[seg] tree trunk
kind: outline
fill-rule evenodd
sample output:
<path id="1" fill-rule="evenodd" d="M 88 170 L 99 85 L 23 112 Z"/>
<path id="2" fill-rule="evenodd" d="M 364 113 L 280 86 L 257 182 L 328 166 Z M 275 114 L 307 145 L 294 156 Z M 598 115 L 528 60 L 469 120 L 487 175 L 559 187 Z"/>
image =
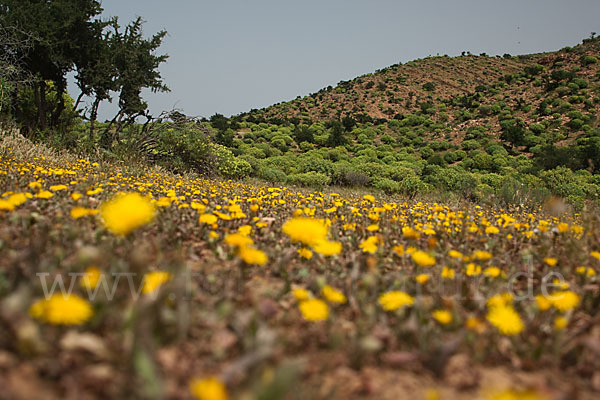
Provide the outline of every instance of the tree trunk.
<path id="1" fill-rule="evenodd" d="M 96 97 L 93 103 L 91 108 L 90 119 L 90 126 L 89 137 L 90 145 L 92 145 L 93 144 L 95 139 L 94 130 L 95 123 L 97 118 L 97 114 L 99 103 L 100 102 L 98 97 Z"/>
<path id="2" fill-rule="evenodd" d="M 51 114 L 51 126 L 55 128 L 58 124 L 61 116 L 65 108 L 64 97 L 65 89 L 64 85 L 61 81 L 57 86 L 57 93 L 58 103 L 54 109 Z"/>
<path id="3" fill-rule="evenodd" d="M 42 130 L 47 130 L 47 120 L 46 115 L 47 111 L 46 88 L 46 84 L 43 80 L 38 82 L 37 87 L 39 93 L 37 98 L 38 108 L 38 127 Z"/>

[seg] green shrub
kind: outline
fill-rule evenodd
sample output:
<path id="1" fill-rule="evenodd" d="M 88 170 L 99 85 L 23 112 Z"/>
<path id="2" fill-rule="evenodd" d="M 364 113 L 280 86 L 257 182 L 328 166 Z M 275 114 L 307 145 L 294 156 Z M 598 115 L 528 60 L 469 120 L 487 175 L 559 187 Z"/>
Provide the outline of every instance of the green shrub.
<path id="1" fill-rule="evenodd" d="M 259 178 L 269 182 L 276 183 L 282 183 L 286 182 L 287 178 L 286 174 L 282 171 L 278 169 L 268 167 L 264 167 L 258 170 L 257 175 Z"/>
<path id="2" fill-rule="evenodd" d="M 216 167 L 220 176 L 232 179 L 240 179 L 249 176 L 252 171 L 252 167 L 248 161 L 235 157 L 231 151 L 222 145 L 212 144 L 212 148 L 216 161 Z"/>
<path id="3" fill-rule="evenodd" d="M 330 183 L 330 179 L 328 176 L 318 172 L 310 171 L 310 172 L 295 174 L 288 176 L 288 183 L 300 186 L 310 187 L 317 188 L 322 188 Z"/>
<path id="4" fill-rule="evenodd" d="M 373 186 L 378 189 L 388 194 L 393 194 L 398 193 L 402 190 L 401 189 L 400 183 L 390 179 L 386 178 L 383 178 L 376 180 Z"/>
<path id="5" fill-rule="evenodd" d="M 593 56 L 583 56 L 581 60 L 581 64 L 584 66 L 595 64 L 598 62 L 597 58 Z"/>

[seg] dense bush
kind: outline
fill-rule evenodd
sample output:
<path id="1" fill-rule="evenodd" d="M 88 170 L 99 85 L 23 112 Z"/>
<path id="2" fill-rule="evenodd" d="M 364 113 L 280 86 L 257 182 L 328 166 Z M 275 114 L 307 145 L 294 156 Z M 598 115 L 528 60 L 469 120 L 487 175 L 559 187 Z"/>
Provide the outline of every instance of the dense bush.
<path id="1" fill-rule="evenodd" d="M 287 179 L 288 183 L 300 186 L 312 187 L 317 188 L 322 188 L 330 183 L 330 179 L 327 175 L 317 172 L 311 171 L 309 172 L 289 175 Z"/>

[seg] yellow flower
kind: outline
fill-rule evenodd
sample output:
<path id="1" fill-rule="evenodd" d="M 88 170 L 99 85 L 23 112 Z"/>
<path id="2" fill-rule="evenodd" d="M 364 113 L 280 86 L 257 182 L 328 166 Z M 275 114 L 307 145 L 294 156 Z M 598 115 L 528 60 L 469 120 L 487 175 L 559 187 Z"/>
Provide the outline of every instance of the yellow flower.
<path id="1" fill-rule="evenodd" d="M 340 253 L 342 249 L 342 246 L 340 242 L 331 241 L 325 240 L 321 240 L 312 245 L 313 250 L 318 253 L 324 256 L 332 256 Z"/>
<path id="2" fill-rule="evenodd" d="M 414 277 L 415 281 L 422 285 L 426 283 L 430 278 L 431 277 L 427 274 L 420 274 Z"/>
<path id="3" fill-rule="evenodd" d="M 50 186 L 50 190 L 53 191 L 57 191 L 66 190 L 68 186 L 60 184 L 62 185 L 56 185 Z"/>
<path id="4" fill-rule="evenodd" d="M 485 233 L 489 235 L 497 234 L 499 233 L 499 229 L 497 227 L 493 226 L 489 226 L 485 229 Z"/>
<path id="5" fill-rule="evenodd" d="M 369 231 L 372 232 L 377 231 L 379 230 L 379 226 L 376 224 L 372 224 L 367 227 L 368 232 Z"/>
<path id="6" fill-rule="evenodd" d="M 466 271 L 465 272 L 467 276 L 477 276 L 481 274 L 482 270 L 481 266 L 477 265 L 473 263 L 469 263 L 466 267 Z"/>
<path id="7" fill-rule="evenodd" d="M 449 279 L 454 279 L 455 275 L 455 271 L 452 269 L 446 266 L 445 265 L 442 269 L 441 276 L 442 278 Z"/>
<path id="8" fill-rule="evenodd" d="M 312 294 L 307 290 L 303 288 L 297 288 L 292 291 L 292 293 L 294 297 L 297 301 L 302 301 L 307 300 L 312 297 Z"/>
<path id="9" fill-rule="evenodd" d="M 593 257 L 600 261 L 600 252 L 598 251 L 593 251 L 589 254 Z"/>
<path id="10" fill-rule="evenodd" d="M 480 261 L 486 261 L 492 258 L 492 254 L 490 252 L 477 250 L 473 252 L 473 257 Z"/>
<path id="11" fill-rule="evenodd" d="M 238 228 L 238 232 L 243 235 L 247 236 L 251 234 L 252 232 L 252 226 L 248 225 L 243 225 Z"/>
<path id="12" fill-rule="evenodd" d="M 146 198 L 137 193 L 129 193 L 127 194 L 118 195 L 111 200 L 103 204 L 101 208 L 101 214 L 105 227 L 114 234 L 119 235 L 126 235 L 135 229 L 139 227 L 147 224 L 153 220 L 155 215 L 155 209 L 153 204 Z"/>
<path id="13" fill-rule="evenodd" d="M 565 233 L 569 231 L 569 224 L 565 223 L 559 223 L 557 226 L 559 233 Z"/>
<path id="14" fill-rule="evenodd" d="M 172 278 L 172 276 L 170 273 L 162 271 L 156 271 L 145 274 L 144 279 L 142 290 L 142 293 L 146 294 L 150 294 L 156 291 L 159 287 Z"/>
<path id="15" fill-rule="evenodd" d="M 43 199 L 48 199 L 54 196 L 55 195 L 51 192 L 46 190 L 43 190 L 36 194 L 35 197 Z"/>
<path id="16" fill-rule="evenodd" d="M 461 252 L 454 250 L 450 250 L 448 253 L 448 255 L 452 258 L 457 259 L 461 259 L 463 258 L 463 254 Z"/>
<path id="17" fill-rule="evenodd" d="M 326 239 L 328 232 L 327 226 L 322 222 L 313 218 L 301 217 L 295 217 L 285 223 L 282 228 L 283 233 L 287 235 L 295 242 L 299 242 L 311 246 Z"/>
<path id="18" fill-rule="evenodd" d="M 325 285 L 322 289 L 322 293 L 326 300 L 332 303 L 337 303 L 341 304 L 346 303 L 347 300 L 344 294 L 336 289 L 328 285 Z"/>
<path id="19" fill-rule="evenodd" d="M 218 219 L 215 215 L 211 214 L 201 214 L 199 218 L 199 223 L 204 223 L 210 225 L 216 224 L 215 223 L 219 220 Z"/>
<path id="20" fill-rule="evenodd" d="M 562 316 L 557 316 L 554 321 L 554 325 L 555 329 L 559 331 L 564 329 L 568 324 L 568 319 Z"/>
<path id="21" fill-rule="evenodd" d="M 228 400 L 228 396 L 227 391 L 225 386 L 218 378 L 214 377 L 208 377 L 210 378 L 198 379 L 194 379 L 190 384 L 190 390 L 193 395 L 199 400 Z"/>
<path id="22" fill-rule="evenodd" d="M 27 195 L 23 193 L 17 193 L 10 195 L 7 199 L 9 203 L 13 204 L 14 206 L 18 206 L 26 202 L 27 200 Z M 31 198 L 31 194 L 27 194 L 30 196 Z"/>
<path id="23" fill-rule="evenodd" d="M 541 312 L 549 309 L 552 305 L 552 304 L 551 300 L 547 297 L 542 295 L 537 295 L 535 299 L 537 305 Z"/>
<path id="24" fill-rule="evenodd" d="M 71 198 L 75 201 L 79 200 L 82 196 L 82 194 L 77 192 L 71 194 Z"/>
<path id="25" fill-rule="evenodd" d="M 473 331 L 479 333 L 483 333 L 485 330 L 485 324 L 479 318 L 472 316 L 471 316 L 465 321 L 465 326 L 468 330 Z"/>
<path id="26" fill-rule="evenodd" d="M 313 257 L 313 253 L 310 249 L 304 248 L 300 248 L 302 249 L 298 249 L 297 251 L 301 258 L 310 259 Z"/>
<path id="27" fill-rule="evenodd" d="M 556 266 L 557 262 L 557 260 L 556 258 L 548 257 L 546 258 L 544 258 L 544 262 L 549 266 L 552 267 Z"/>
<path id="28" fill-rule="evenodd" d="M 329 308 L 327 304 L 323 301 L 319 299 L 310 299 L 302 301 L 299 305 L 299 308 L 304 318 L 309 321 L 320 321 L 327 320 L 329 315 Z"/>
<path id="29" fill-rule="evenodd" d="M 506 335 L 515 335 L 520 333 L 524 329 L 524 325 L 520 315 L 516 312 L 512 306 L 501 305 L 499 306 L 492 307 L 487 315 L 487 320 L 503 334 Z"/>
<path id="30" fill-rule="evenodd" d="M 452 318 L 452 313 L 446 310 L 436 310 L 432 312 L 432 316 L 435 320 L 444 325 L 446 325 L 452 322 L 453 316 Z"/>
<path id="31" fill-rule="evenodd" d="M 70 214 L 72 218 L 77 219 L 81 218 L 85 216 L 89 216 L 94 215 L 99 213 L 99 211 L 98 210 L 81 207 L 75 207 L 71 209 Z"/>
<path id="32" fill-rule="evenodd" d="M 553 307 L 562 312 L 568 311 L 574 308 L 579 304 L 580 298 L 577 294 L 571 291 L 559 291 L 561 292 L 556 292 L 551 295 L 550 300 L 552 303 Z"/>
<path id="33" fill-rule="evenodd" d="M 414 298 L 408 294 L 402 291 L 391 291 L 380 295 L 378 301 L 382 308 L 387 311 L 392 311 L 405 306 L 411 306 L 414 302 Z"/>
<path id="34" fill-rule="evenodd" d="M 513 303 L 514 299 L 511 293 L 506 292 L 504 293 L 500 293 L 493 296 L 488 299 L 486 303 L 487 307 L 489 308 L 501 306 L 509 306 Z"/>
<path id="35" fill-rule="evenodd" d="M 245 235 L 238 233 L 232 233 L 234 234 L 229 234 L 225 236 L 225 239 L 224 239 L 226 243 L 232 246 L 240 247 L 247 246 L 253 244 L 253 240 Z"/>
<path id="36" fill-rule="evenodd" d="M 80 282 L 80 286 L 86 289 L 94 289 L 98 285 L 101 275 L 101 273 L 99 269 L 95 267 L 90 267 L 86 269 L 85 275 L 81 277 Z"/>
<path id="37" fill-rule="evenodd" d="M 411 256 L 413 260 L 418 266 L 425 267 L 430 267 L 435 265 L 436 261 L 434 257 L 423 251 L 419 250 L 411 254 Z"/>
<path id="38" fill-rule="evenodd" d="M 371 236 L 361 242 L 360 246 L 363 252 L 373 254 L 377 251 L 378 247 L 378 244 L 379 240 L 377 236 Z"/>
<path id="39" fill-rule="evenodd" d="M 268 258 L 264 252 L 260 250 L 247 246 L 243 246 L 239 248 L 239 255 L 246 264 L 253 265 L 257 265 L 262 266 L 266 264 L 268 260 Z"/>
<path id="40" fill-rule="evenodd" d="M 60 325 L 79 325 L 85 323 L 92 317 L 93 313 L 91 305 L 85 300 L 78 296 L 73 294 L 69 295 L 55 294 L 49 298 L 41 300 L 35 303 L 30 307 L 29 312 L 31 316 L 51 324 Z"/>
<path id="41" fill-rule="evenodd" d="M 575 272 L 580 275 L 584 275 L 588 277 L 591 277 L 596 275 L 596 273 L 594 269 L 589 267 L 582 266 L 578 266 L 580 267 L 577 267 Z"/>
<path id="42" fill-rule="evenodd" d="M 5 211 L 13 211 L 15 208 L 14 204 L 13 204 L 9 201 L 8 200 L 0 199 L 0 210 Z"/>
<path id="43" fill-rule="evenodd" d="M 408 239 L 419 239 L 420 235 L 416 230 L 411 227 L 407 226 L 404 226 L 402 229 L 403 236 Z"/>
<path id="44" fill-rule="evenodd" d="M 396 245 L 398 246 L 394 246 L 392 249 L 398 256 L 402 256 L 404 253 L 404 247 L 401 245 Z"/>
<path id="45" fill-rule="evenodd" d="M 484 274 L 485 276 L 494 278 L 499 276 L 501 272 L 501 270 L 497 267 L 491 266 L 493 267 L 489 267 L 484 270 Z"/>
<path id="46" fill-rule="evenodd" d="M 364 195 L 363 198 L 373 203 L 375 202 L 375 197 L 371 195 Z"/>

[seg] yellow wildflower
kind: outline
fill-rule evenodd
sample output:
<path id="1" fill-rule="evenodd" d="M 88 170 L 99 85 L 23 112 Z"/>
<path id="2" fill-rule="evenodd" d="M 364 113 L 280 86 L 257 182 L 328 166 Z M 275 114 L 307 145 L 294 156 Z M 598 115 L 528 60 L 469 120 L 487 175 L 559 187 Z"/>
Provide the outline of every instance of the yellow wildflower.
<path id="1" fill-rule="evenodd" d="M 327 226 L 322 222 L 313 218 L 301 217 L 295 217 L 285 223 L 282 228 L 283 233 L 287 235 L 295 242 L 300 242 L 307 245 L 313 245 L 320 241 L 322 241 L 326 239 L 328 232 Z"/>
<path id="2" fill-rule="evenodd" d="M 414 298 L 408 294 L 402 291 L 391 291 L 380 295 L 378 301 L 382 308 L 388 311 L 392 311 L 405 306 L 411 306 L 414 302 Z"/>
<path id="3" fill-rule="evenodd" d="M 198 379 L 193 380 L 190 384 L 190 390 L 193 395 L 199 400 L 228 400 L 228 396 L 227 391 L 225 386 L 218 378 L 214 377 L 208 377 L 210 378 Z"/>
<path id="4" fill-rule="evenodd" d="M 419 274 L 414 278 L 416 282 L 422 285 L 429 281 L 430 277 L 428 274 Z"/>
<path id="5" fill-rule="evenodd" d="M 300 248 L 302 249 L 298 249 L 297 251 L 301 258 L 310 259 L 313 257 L 313 253 L 310 249 L 304 248 Z"/>
<path id="6" fill-rule="evenodd" d="M 303 317 L 308 321 L 320 321 L 327 320 L 329 315 L 329 308 L 327 304 L 323 301 L 319 299 L 310 299 L 302 301 L 299 305 L 299 308 Z"/>
<path id="7" fill-rule="evenodd" d="M 574 308 L 578 305 L 580 301 L 580 297 L 575 293 L 571 291 L 559 291 L 561 292 L 556 292 L 551 295 L 550 300 L 552 303 L 553 307 L 562 312 L 566 312 Z"/>
<path id="8" fill-rule="evenodd" d="M 326 300 L 332 303 L 337 303 L 341 304 L 346 303 L 347 300 L 344 294 L 338 290 L 328 285 L 325 285 L 322 289 L 322 293 Z"/>
<path id="9" fill-rule="evenodd" d="M 250 245 L 254 243 L 253 240 L 245 235 L 238 233 L 232 233 L 234 234 L 229 234 L 225 236 L 225 242 L 230 245 L 233 246 L 237 247 L 241 247 Z"/>
<path id="10" fill-rule="evenodd" d="M 307 300 L 312 297 L 311 293 L 307 290 L 303 288 L 297 288 L 292 291 L 292 293 L 294 297 L 297 301 L 302 301 Z"/>
<path id="11" fill-rule="evenodd" d="M 199 223 L 204 223 L 210 225 L 211 225 L 215 224 L 218 220 L 217 216 L 216 216 L 212 214 L 201 214 L 199 218 Z"/>
<path id="12" fill-rule="evenodd" d="M 485 229 L 485 233 L 489 235 L 497 234 L 499 233 L 499 229 L 497 227 L 493 226 L 489 226 Z"/>
<path id="13" fill-rule="evenodd" d="M 379 240 L 377 236 L 371 236 L 361 242 L 360 246 L 363 252 L 373 254 L 377 251 L 378 247 L 378 244 Z"/>
<path id="14" fill-rule="evenodd" d="M 101 275 L 100 271 L 97 267 L 93 267 L 93 266 L 86 269 L 85 275 L 81 277 L 80 282 L 80 286 L 86 289 L 94 289 L 98 285 Z"/>
<path id="15" fill-rule="evenodd" d="M 111 200 L 103 204 L 101 208 L 101 214 L 104 225 L 111 232 L 117 235 L 126 235 L 135 229 L 139 227 L 147 224 L 153 220 L 156 212 L 154 206 L 149 199 L 143 197 L 138 193 L 129 193 L 127 194 L 118 195 Z"/>
<path id="16" fill-rule="evenodd" d="M 239 249 L 239 256 L 246 264 L 262 266 L 266 264 L 268 260 L 268 258 L 264 252 L 260 250 L 247 246 L 241 246 Z"/>
<path id="17" fill-rule="evenodd" d="M 342 246 L 340 242 L 324 240 L 322 240 L 312 245 L 314 251 L 324 256 L 332 256 L 340 253 L 342 249 Z"/>
<path id="18" fill-rule="evenodd" d="M 154 292 L 162 285 L 171 279 L 172 279 L 172 275 L 170 273 L 162 271 L 156 271 L 145 274 L 142 289 L 142 293 L 146 294 L 150 294 Z"/>
<path id="19" fill-rule="evenodd" d="M 442 278 L 449 279 L 454 279 L 455 275 L 455 271 L 452 269 L 446 266 L 445 265 L 442 269 L 441 276 Z"/>
<path id="20" fill-rule="evenodd" d="M 551 267 L 552 267 L 556 266 L 557 262 L 557 260 L 556 258 L 548 257 L 546 258 L 544 258 L 544 263 Z"/>
<path id="21" fill-rule="evenodd" d="M 418 266 L 423 267 L 430 267 L 435 265 L 436 261 L 434 257 L 423 251 L 419 250 L 411 254 L 411 256 L 413 260 Z"/>
<path id="22" fill-rule="evenodd" d="M 486 251 L 477 250 L 473 252 L 473 257 L 480 261 L 486 261 L 492 258 L 492 254 L 491 253 Z"/>
<path id="23" fill-rule="evenodd" d="M 93 313 L 92 307 L 87 301 L 76 295 L 72 294 L 68 295 L 56 294 L 49 298 L 38 301 L 31 306 L 29 311 L 32 316 L 51 324 L 60 325 L 79 325 L 85 323 L 92 317 Z"/>
<path id="24" fill-rule="evenodd" d="M 562 316 L 557 316 L 554 321 L 554 325 L 555 329 L 559 331 L 564 329 L 568 324 L 568 319 Z"/>
<path id="25" fill-rule="evenodd" d="M 552 305 L 552 303 L 548 297 L 541 295 L 537 295 L 535 299 L 536 301 L 537 307 L 542 311 L 548 310 Z"/>
<path id="26" fill-rule="evenodd" d="M 432 317 L 437 321 L 443 325 L 446 325 L 452 322 L 453 316 L 452 318 L 452 313 L 446 310 L 434 310 L 432 313 Z"/>
<path id="27" fill-rule="evenodd" d="M 507 306 L 504 305 L 492 307 L 487 315 L 487 320 L 503 334 L 506 335 L 515 335 L 520 333 L 524 329 L 524 325 L 520 315 L 516 312 L 512 306 Z"/>

